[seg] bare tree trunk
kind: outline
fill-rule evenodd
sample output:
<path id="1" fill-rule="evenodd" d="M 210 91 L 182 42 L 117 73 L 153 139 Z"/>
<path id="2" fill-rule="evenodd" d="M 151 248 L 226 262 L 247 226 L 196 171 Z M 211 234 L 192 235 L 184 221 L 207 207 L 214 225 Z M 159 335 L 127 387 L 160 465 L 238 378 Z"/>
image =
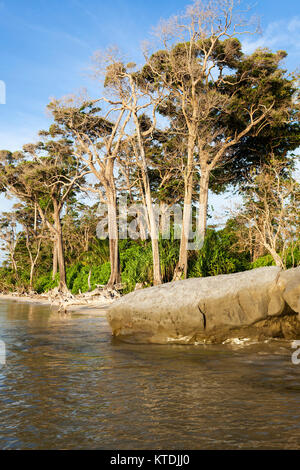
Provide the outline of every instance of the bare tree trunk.
<path id="1" fill-rule="evenodd" d="M 258 234 L 255 234 L 255 241 L 253 249 L 253 253 L 252 260 L 253 262 L 264 255 L 265 251 L 264 249 L 264 245 L 260 243 Z"/>
<path id="2" fill-rule="evenodd" d="M 187 277 L 188 259 L 188 248 L 189 234 L 192 204 L 193 186 L 193 163 L 194 157 L 195 137 L 189 135 L 188 150 L 188 159 L 186 172 L 185 177 L 185 190 L 184 203 L 183 216 L 181 236 L 180 247 L 179 259 L 173 275 L 173 280 L 179 280 L 182 276 Z"/>
<path id="3" fill-rule="evenodd" d="M 54 214 L 55 227 L 57 239 L 57 244 L 56 248 L 57 254 L 57 259 L 59 271 L 59 291 L 63 292 L 67 291 L 66 274 L 65 264 L 64 247 L 63 241 L 62 226 L 60 218 L 60 214 L 56 211 Z"/>
<path id="4" fill-rule="evenodd" d="M 33 289 L 33 280 L 35 267 L 39 257 L 41 246 L 42 241 L 41 237 L 37 243 L 37 251 L 35 257 L 33 257 L 30 246 L 29 233 L 27 229 L 26 230 L 26 240 L 27 250 L 29 254 L 31 263 L 30 276 L 30 285 L 29 287 L 31 292 Z M 37 205 L 35 202 L 34 209 L 34 235 L 36 238 L 37 230 L 37 216 L 38 212 L 37 209 Z"/>
<path id="5" fill-rule="evenodd" d="M 30 284 L 29 286 L 31 292 L 33 288 L 33 282 L 34 270 L 35 266 L 32 262 L 31 264 L 30 273 Z"/>
<path id="6" fill-rule="evenodd" d="M 142 178 L 138 178 L 138 187 L 142 203 L 142 207 L 138 214 L 140 231 L 140 236 L 142 240 L 147 240 L 148 237 L 150 233 L 150 228 L 146 202 L 145 195 L 142 182 Z"/>
<path id="7" fill-rule="evenodd" d="M 150 231 L 152 250 L 153 266 L 153 285 L 160 285 L 162 282 L 161 274 L 160 259 L 158 237 L 158 232 L 156 224 L 156 220 L 151 195 L 150 184 L 147 171 L 144 167 L 142 173 L 143 180 L 145 193 L 146 207 L 148 214 L 149 225 Z"/>
<path id="8" fill-rule="evenodd" d="M 91 289 L 91 276 L 92 272 L 90 269 L 88 277 L 88 290 L 90 293 Z"/>
<path id="9" fill-rule="evenodd" d="M 151 196 L 150 184 L 147 171 L 143 170 L 143 178 L 145 189 L 145 193 L 146 205 L 148 214 L 150 230 L 151 242 L 152 247 L 153 267 L 153 285 L 159 285 L 162 283 L 160 261 L 159 249 L 158 236 L 158 232 L 156 222 L 155 214 Z"/>
<path id="10" fill-rule="evenodd" d="M 173 275 L 173 280 L 179 280 L 182 276 L 187 277 L 188 259 L 188 249 L 189 233 L 191 213 L 192 195 L 192 180 L 188 185 L 185 192 L 184 202 L 183 217 L 182 225 L 180 246 L 179 259 Z"/>
<path id="11" fill-rule="evenodd" d="M 29 240 L 28 242 L 27 240 L 27 248 L 30 258 L 31 265 L 30 270 L 30 282 L 29 287 L 32 292 L 33 286 L 33 280 L 35 268 L 37 261 L 39 257 L 41 242 L 40 240 L 39 242 L 36 255 L 33 259 L 33 256 L 30 250 Z"/>
<path id="12" fill-rule="evenodd" d="M 31 264 L 30 275 L 30 290 L 34 289 L 33 288 L 33 280 L 35 268 L 39 257 L 41 245 L 41 239 L 38 244 L 36 256 L 34 258 L 29 250 L 29 245 L 28 247 L 28 251 L 30 255 Z"/>
<path id="13" fill-rule="evenodd" d="M 119 253 L 119 239 L 117 219 L 116 200 L 115 194 L 107 188 L 108 208 L 108 221 L 109 243 L 110 256 L 111 272 L 110 277 L 108 283 L 109 286 L 113 286 L 121 282 L 120 264 Z"/>
<path id="14" fill-rule="evenodd" d="M 139 227 L 140 235 L 141 240 L 143 241 L 147 240 L 147 224 L 145 215 L 145 206 L 143 206 L 138 208 L 138 223 Z"/>
<path id="15" fill-rule="evenodd" d="M 168 210 L 169 208 L 167 204 L 163 202 L 161 202 L 160 205 L 160 232 L 163 238 L 165 237 L 169 237 L 170 227 L 170 215 Z"/>
<path id="16" fill-rule="evenodd" d="M 10 254 L 13 267 L 14 270 L 17 276 L 17 269 L 18 271 L 17 266 L 14 256 L 14 253 L 11 252 Z"/>
<path id="17" fill-rule="evenodd" d="M 276 266 L 281 268 L 284 269 L 285 269 L 285 265 L 284 265 L 283 261 L 276 251 L 276 250 L 273 249 L 269 247 L 268 250 L 272 257 L 275 262 Z"/>
<path id="18" fill-rule="evenodd" d="M 135 124 L 137 135 L 138 145 L 141 159 L 140 163 L 146 206 L 148 217 L 151 240 L 152 249 L 153 267 L 153 285 L 160 285 L 162 282 L 160 262 L 159 246 L 158 241 L 158 228 L 156 225 L 156 221 L 154 209 L 152 202 L 151 193 L 150 183 L 148 174 L 146 158 L 139 122 L 137 114 L 133 111 L 133 117 Z"/>
<path id="19" fill-rule="evenodd" d="M 156 285 L 160 285 L 162 282 L 161 273 L 160 260 L 159 247 L 157 234 L 156 225 L 153 208 L 153 205 L 152 208 L 150 215 L 151 225 L 151 242 L 152 246 L 153 262 L 153 284 Z"/>
<path id="20" fill-rule="evenodd" d="M 206 234 L 207 224 L 208 195 L 209 183 L 209 172 L 206 168 L 201 170 L 200 188 L 199 197 L 199 212 L 198 229 L 200 240 L 203 242 Z"/>
<path id="21" fill-rule="evenodd" d="M 57 273 L 57 243 L 56 238 L 53 243 L 53 263 L 52 276 L 52 280 L 55 280 L 55 277 Z"/>

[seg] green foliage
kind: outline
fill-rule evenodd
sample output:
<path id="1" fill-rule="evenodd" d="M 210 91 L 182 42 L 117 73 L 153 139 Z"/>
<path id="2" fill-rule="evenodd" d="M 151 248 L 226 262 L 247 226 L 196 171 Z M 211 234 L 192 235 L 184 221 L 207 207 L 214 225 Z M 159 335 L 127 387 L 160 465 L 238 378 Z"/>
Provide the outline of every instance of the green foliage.
<path id="1" fill-rule="evenodd" d="M 153 277 L 153 268 L 152 259 L 151 244 L 148 242 L 143 245 L 142 243 L 125 241 L 127 242 L 123 245 L 125 249 L 120 249 L 120 258 L 122 278 L 122 281 L 126 286 L 124 293 L 132 291 L 137 283 L 142 283 L 146 286 L 152 285 Z"/>
<path id="2" fill-rule="evenodd" d="M 299 239 L 296 245 L 297 246 L 289 246 L 289 247 L 286 254 L 286 258 L 285 262 L 287 269 L 294 267 L 296 267 L 300 265 L 300 241 Z"/>
<path id="3" fill-rule="evenodd" d="M 83 293 L 89 291 L 88 278 L 91 270 L 90 285 L 91 283 L 91 290 L 95 289 L 97 285 L 103 285 L 107 284 L 110 274 L 110 263 L 104 263 L 98 266 L 86 266 L 80 263 L 79 262 L 66 268 L 67 285 L 68 289 L 74 294 Z M 49 273 L 41 276 L 37 279 L 34 285 L 34 290 L 39 293 L 46 292 L 58 286 L 59 277 L 58 273 L 53 281 L 51 272 L 50 271 Z"/>
<path id="4" fill-rule="evenodd" d="M 270 254 L 267 254 L 267 255 L 260 257 L 251 263 L 251 268 L 253 269 L 261 267 L 270 266 L 274 266 L 275 264 L 275 262 Z"/>
<path id="5" fill-rule="evenodd" d="M 250 262 L 250 254 L 246 252 L 239 253 L 234 247 L 236 241 L 232 225 L 228 224 L 225 229 L 218 231 L 209 229 L 202 249 L 198 252 L 194 252 L 190 255 L 188 277 L 204 277 L 237 272 L 255 268 L 274 265 L 273 258 L 268 254 L 259 258 L 255 262 Z M 135 287 L 137 283 L 142 283 L 144 288 L 153 284 L 153 271 L 151 241 L 143 241 L 121 240 L 119 244 L 120 250 L 120 259 L 122 274 L 122 282 L 125 286 L 123 293 L 131 292 Z M 89 291 L 89 284 L 88 280 L 90 275 L 90 290 L 95 289 L 97 285 L 106 285 L 110 276 L 110 263 L 106 261 L 98 264 L 98 256 L 94 257 L 93 264 L 88 264 L 87 261 L 92 261 L 91 251 L 84 262 L 79 262 L 66 267 L 67 286 L 73 294 L 83 293 Z M 179 250 L 179 240 L 159 240 L 162 277 L 164 282 L 171 282 L 178 258 Z M 28 289 L 29 283 L 29 266 L 25 267 L 18 278 L 11 269 L 4 267 L 0 268 L 0 291 L 5 292 Z M 59 280 L 59 273 L 52 281 L 52 273 L 41 270 L 34 283 L 34 290 L 38 293 L 46 292 L 58 286 Z M 299 243 L 294 246 L 290 246 L 286 253 L 286 264 L 288 268 L 300 265 L 300 251 Z M 96 252 L 103 249 L 103 256 L 104 260 L 107 248 L 105 244 L 98 244 Z"/>
<path id="6" fill-rule="evenodd" d="M 15 274 L 12 270 L 5 267 L 1 267 L 0 270 L 0 292 L 4 293 L 15 290 L 15 289 L 17 285 L 17 279 Z"/>
<path id="7" fill-rule="evenodd" d="M 295 245 L 297 246 L 291 245 L 289 246 L 285 254 L 284 261 L 287 269 L 288 269 L 299 266 L 300 264 L 300 247 L 299 243 Z M 270 254 L 261 257 L 251 263 L 251 269 L 267 266 L 274 266 L 275 264 L 274 260 Z"/>
<path id="8" fill-rule="evenodd" d="M 136 241 L 122 240 L 120 243 L 120 257 L 122 277 L 122 281 L 125 285 L 124 293 L 132 291 L 137 283 L 142 283 L 144 287 L 152 286 L 153 281 L 153 266 L 151 242 L 148 240 L 143 242 L 141 241 Z M 179 251 L 179 240 L 164 240 L 160 239 L 159 242 L 160 257 L 162 277 L 164 282 L 168 282 L 172 280 L 175 267 L 178 259 Z"/>
<path id="9" fill-rule="evenodd" d="M 88 279 L 90 274 L 90 286 L 91 290 L 95 289 L 97 285 L 104 285 L 108 282 L 110 275 L 110 263 L 106 262 L 98 266 L 93 266 L 91 267 L 78 264 L 68 269 L 67 270 L 67 285 L 73 294 L 83 293 L 89 291 L 89 286 Z"/>
<path id="10" fill-rule="evenodd" d="M 24 292 L 29 290 L 30 276 L 29 268 L 25 266 L 23 270 L 18 273 L 18 276 L 10 267 L 0 267 L 0 293 L 13 292 L 13 291 Z"/>
<path id="11" fill-rule="evenodd" d="M 234 235 L 226 230 L 216 231 L 209 229 L 206 236 L 202 249 L 190 259 L 189 266 L 188 277 L 204 277 L 237 272 L 249 269 L 249 253 L 236 253 L 232 247 L 235 244 Z"/>
<path id="12" fill-rule="evenodd" d="M 173 276 L 174 272 L 179 256 L 179 249 L 180 247 L 179 240 L 174 240 L 172 232 L 170 240 L 166 240 L 160 239 L 159 242 L 161 269 L 162 278 L 164 282 L 168 282 L 172 281 Z"/>
<path id="13" fill-rule="evenodd" d="M 109 262 L 110 257 L 109 250 L 109 243 L 107 239 L 103 240 L 96 238 L 92 241 L 89 251 L 81 253 L 80 260 L 83 264 L 96 264 L 96 263 L 100 264 L 104 263 Z"/>
<path id="14" fill-rule="evenodd" d="M 81 272 L 83 267 L 82 264 L 78 263 L 75 264 L 66 269 L 66 276 L 67 284 L 68 288 L 72 291 L 73 287 L 76 282 L 78 278 L 82 277 Z M 81 287 L 80 285 L 79 290 Z M 81 291 L 83 292 L 82 288 Z"/>
<path id="15" fill-rule="evenodd" d="M 59 274 L 56 275 L 54 281 L 52 278 L 52 274 L 50 271 L 49 273 L 41 276 L 37 279 L 36 280 L 34 284 L 34 290 L 38 293 L 48 292 L 50 290 L 58 286 Z"/>

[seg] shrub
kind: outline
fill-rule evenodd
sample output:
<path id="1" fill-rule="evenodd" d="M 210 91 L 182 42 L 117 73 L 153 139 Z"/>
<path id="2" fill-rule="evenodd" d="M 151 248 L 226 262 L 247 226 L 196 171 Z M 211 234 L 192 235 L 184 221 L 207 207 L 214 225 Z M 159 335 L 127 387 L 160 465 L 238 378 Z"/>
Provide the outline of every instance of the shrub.
<path id="1" fill-rule="evenodd" d="M 285 254 L 285 257 L 284 262 L 286 266 L 287 269 L 289 269 L 297 266 L 300 265 L 300 250 L 299 243 L 295 246 L 290 245 L 287 250 Z M 251 269 L 257 268 L 259 267 L 270 266 L 275 265 L 275 262 L 270 254 L 266 254 L 258 259 L 251 263 Z"/>
<path id="2" fill-rule="evenodd" d="M 89 291 L 89 286 L 88 279 L 90 274 L 90 284 L 91 290 L 95 289 L 97 285 L 104 285 L 108 282 L 110 275 L 110 263 L 106 262 L 98 266 L 87 266 L 77 265 L 76 267 L 72 267 L 68 269 L 70 277 L 68 287 L 73 294 L 83 293 Z"/>
<path id="3" fill-rule="evenodd" d="M 239 253 L 234 251 L 233 247 L 235 243 L 233 234 L 224 229 L 225 230 L 216 231 L 209 229 L 206 236 L 202 249 L 190 258 L 189 265 L 188 277 L 204 277 L 237 272 L 247 270 L 250 266 L 248 253 Z"/>
<path id="4" fill-rule="evenodd" d="M 35 280 L 34 285 L 34 290 L 38 293 L 48 292 L 50 290 L 58 286 L 59 280 L 59 273 L 57 273 L 54 280 L 52 278 L 52 273 L 50 272 L 46 274 L 41 276 Z"/>
<path id="5" fill-rule="evenodd" d="M 125 250 L 120 252 L 121 271 L 122 275 L 122 281 L 126 286 L 124 292 L 128 292 L 132 291 L 137 283 L 142 283 L 146 286 L 151 285 L 153 280 L 153 270 L 152 257 L 151 244 L 146 242 L 144 246 L 137 242 L 126 245 L 128 246 Z"/>
<path id="6" fill-rule="evenodd" d="M 251 269 L 268 266 L 274 266 L 275 264 L 275 262 L 270 254 L 268 254 L 266 255 L 261 257 L 257 259 L 253 262 L 251 264 Z"/>

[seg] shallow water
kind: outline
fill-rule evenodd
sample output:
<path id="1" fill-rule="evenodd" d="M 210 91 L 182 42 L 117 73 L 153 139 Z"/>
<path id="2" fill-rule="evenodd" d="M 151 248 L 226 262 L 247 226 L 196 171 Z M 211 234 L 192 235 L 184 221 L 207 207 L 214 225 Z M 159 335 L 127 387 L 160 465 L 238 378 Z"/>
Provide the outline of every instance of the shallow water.
<path id="1" fill-rule="evenodd" d="M 49 307 L 0 301 L 0 339 L 6 343 L 7 361 L 5 366 L 0 366 L 0 449 L 177 449 L 300 449 L 300 367 L 291 363 L 292 348 L 289 342 L 275 341 L 257 344 L 208 346 L 183 346 L 133 345 L 121 343 L 112 338 L 105 318 L 86 316 L 64 316 L 50 311 Z"/>

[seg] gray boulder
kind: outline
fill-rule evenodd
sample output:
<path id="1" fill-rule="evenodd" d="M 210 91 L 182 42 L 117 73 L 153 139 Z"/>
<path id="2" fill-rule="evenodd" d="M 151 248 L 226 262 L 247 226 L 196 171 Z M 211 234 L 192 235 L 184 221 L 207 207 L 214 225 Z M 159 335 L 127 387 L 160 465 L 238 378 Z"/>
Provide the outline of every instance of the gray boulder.
<path id="1" fill-rule="evenodd" d="M 300 312 L 300 267 L 284 271 L 277 267 L 266 267 L 244 272 L 205 278 L 196 278 L 173 282 L 133 292 L 114 302 L 109 308 L 107 316 L 114 335 L 125 341 L 144 343 L 172 343 L 187 344 L 221 342 L 234 337 L 251 337 L 255 338 L 280 337 L 297 338 L 300 334 L 300 322 L 297 317 Z"/>

